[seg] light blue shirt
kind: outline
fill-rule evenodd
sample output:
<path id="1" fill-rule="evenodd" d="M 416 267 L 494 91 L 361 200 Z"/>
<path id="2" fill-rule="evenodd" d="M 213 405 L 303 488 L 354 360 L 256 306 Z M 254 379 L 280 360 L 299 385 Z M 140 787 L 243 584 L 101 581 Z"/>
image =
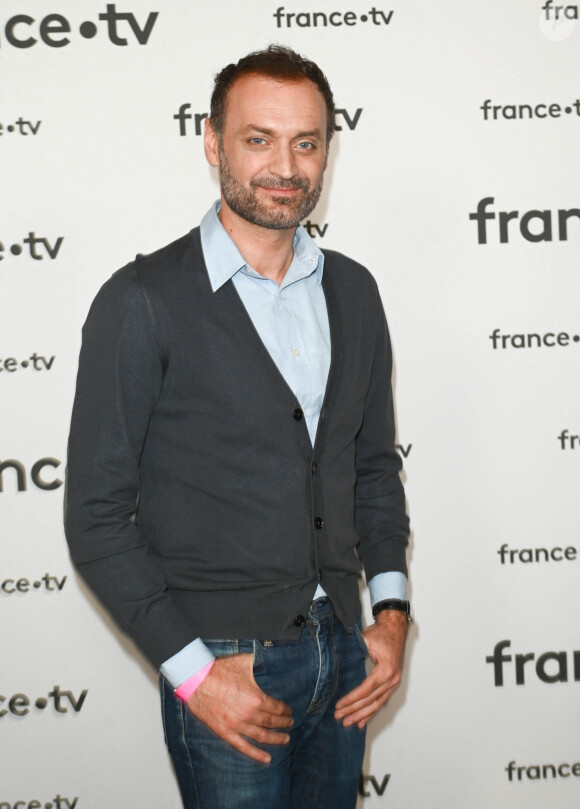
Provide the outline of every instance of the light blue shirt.
<path id="1" fill-rule="evenodd" d="M 295 395 L 303 411 L 310 439 L 314 446 L 330 364 L 330 331 L 325 297 L 322 287 L 324 256 L 302 226 L 297 227 L 293 242 L 293 258 L 280 286 L 274 281 L 258 273 L 247 264 L 218 218 L 220 204 L 218 200 L 202 220 L 200 228 L 202 247 L 211 285 L 214 292 L 231 279 L 261 339 L 286 382 Z M 160 671 L 175 689 L 214 658 L 199 638 L 198 638 L 160 666 Z M 369 583 L 371 604 L 390 598 L 407 600 L 407 579 L 403 573 L 392 571 L 375 575 Z M 314 595 L 315 599 L 326 595 L 320 584 Z"/>
<path id="2" fill-rule="evenodd" d="M 322 406 L 330 364 L 330 331 L 322 280 L 324 255 L 302 227 L 297 228 L 293 244 L 294 257 L 280 285 L 250 268 L 221 224 L 217 215 L 219 203 L 215 204 L 201 222 L 201 241 L 211 285 L 214 292 L 231 279 L 261 339 L 285 380 L 295 395 L 303 411 L 311 441 L 314 445 L 319 416 Z"/>

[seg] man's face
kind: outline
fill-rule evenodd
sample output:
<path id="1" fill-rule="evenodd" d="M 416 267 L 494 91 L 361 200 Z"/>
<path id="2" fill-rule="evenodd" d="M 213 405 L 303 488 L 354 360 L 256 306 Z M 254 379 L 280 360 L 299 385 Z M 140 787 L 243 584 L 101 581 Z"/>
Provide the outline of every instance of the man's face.
<path id="1" fill-rule="evenodd" d="M 326 164 L 326 104 L 318 88 L 307 79 L 281 82 L 265 76 L 251 74 L 238 79 L 230 89 L 227 97 L 223 135 L 221 145 L 210 125 L 206 127 L 206 154 L 210 163 L 219 167 L 222 200 L 235 214 L 252 224 L 271 229 L 294 228 L 312 212 L 321 194 L 323 175 Z"/>

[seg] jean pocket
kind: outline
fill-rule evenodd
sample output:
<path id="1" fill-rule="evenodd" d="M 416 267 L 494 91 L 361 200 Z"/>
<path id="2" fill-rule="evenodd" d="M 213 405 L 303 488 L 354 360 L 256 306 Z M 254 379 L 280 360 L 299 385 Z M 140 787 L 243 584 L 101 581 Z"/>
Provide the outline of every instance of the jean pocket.
<path id="1" fill-rule="evenodd" d="M 368 647 L 365 640 L 358 622 L 351 626 L 352 632 L 355 636 L 361 649 L 367 658 L 369 656 L 369 652 Z"/>
<path id="2" fill-rule="evenodd" d="M 248 641 L 248 647 L 239 651 L 245 651 L 252 654 L 253 662 L 253 672 L 255 677 L 259 673 L 263 666 L 264 661 L 261 643 L 259 640 L 256 639 Z"/>

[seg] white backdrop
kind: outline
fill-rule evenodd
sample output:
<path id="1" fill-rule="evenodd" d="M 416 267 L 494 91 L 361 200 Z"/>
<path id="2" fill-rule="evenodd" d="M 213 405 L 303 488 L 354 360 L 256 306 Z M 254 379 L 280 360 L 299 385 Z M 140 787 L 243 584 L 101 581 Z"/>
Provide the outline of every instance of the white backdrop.
<path id="1" fill-rule="evenodd" d="M 82 323 L 99 285 L 137 253 L 152 251 L 195 226 L 218 193 L 216 178 L 205 162 L 195 116 L 207 112 L 213 75 L 227 63 L 274 40 L 289 45 L 316 60 L 328 75 L 340 110 L 323 199 L 309 220 L 321 246 L 340 250 L 367 264 L 379 282 L 392 331 L 398 427 L 413 534 L 409 558 L 416 620 L 409 639 L 404 683 L 372 727 L 358 801 L 363 809 L 577 809 L 580 791 L 578 590 L 580 417 L 576 374 L 580 345 L 578 250 L 579 242 L 580 25 L 577 5 L 558 7 L 529 0 L 424 3 L 414 0 L 375 5 L 345 0 L 267 2 L 135 0 L 3 0 L 0 12 L 0 155 L 1 163 L 0 276 L 0 615 L 0 809 L 161 807 L 177 809 L 180 800 L 163 743 L 154 674 L 110 623 L 70 566 L 61 526 L 64 460 Z M 558 227 L 558 211 L 569 211 L 566 233 Z"/>

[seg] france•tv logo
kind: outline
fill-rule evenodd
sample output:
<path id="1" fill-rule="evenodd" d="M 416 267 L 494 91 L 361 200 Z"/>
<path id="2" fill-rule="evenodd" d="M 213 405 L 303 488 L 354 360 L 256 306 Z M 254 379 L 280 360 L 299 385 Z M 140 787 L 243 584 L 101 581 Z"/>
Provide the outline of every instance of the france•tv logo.
<path id="1" fill-rule="evenodd" d="M 5 43 L 19 49 L 28 49 L 36 45 L 39 41 L 51 48 L 61 48 L 70 44 L 72 38 L 66 35 L 73 33 L 73 27 L 67 18 L 58 13 L 51 13 L 38 20 L 27 14 L 17 14 L 9 18 L 3 27 L 3 38 L 0 33 L 0 47 Z M 117 11 L 116 3 L 106 4 L 106 11 L 98 14 L 99 23 L 106 23 L 106 30 L 109 41 L 116 46 L 126 46 L 135 39 L 140 45 L 147 45 L 159 13 L 155 11 L 150 12 L 145 22 L 141 25 L 133 13 Z M 86 20 L 80 23 L 78 31 L 83 39 L 92 39 L 104 28 L 91 20 Z"/>

